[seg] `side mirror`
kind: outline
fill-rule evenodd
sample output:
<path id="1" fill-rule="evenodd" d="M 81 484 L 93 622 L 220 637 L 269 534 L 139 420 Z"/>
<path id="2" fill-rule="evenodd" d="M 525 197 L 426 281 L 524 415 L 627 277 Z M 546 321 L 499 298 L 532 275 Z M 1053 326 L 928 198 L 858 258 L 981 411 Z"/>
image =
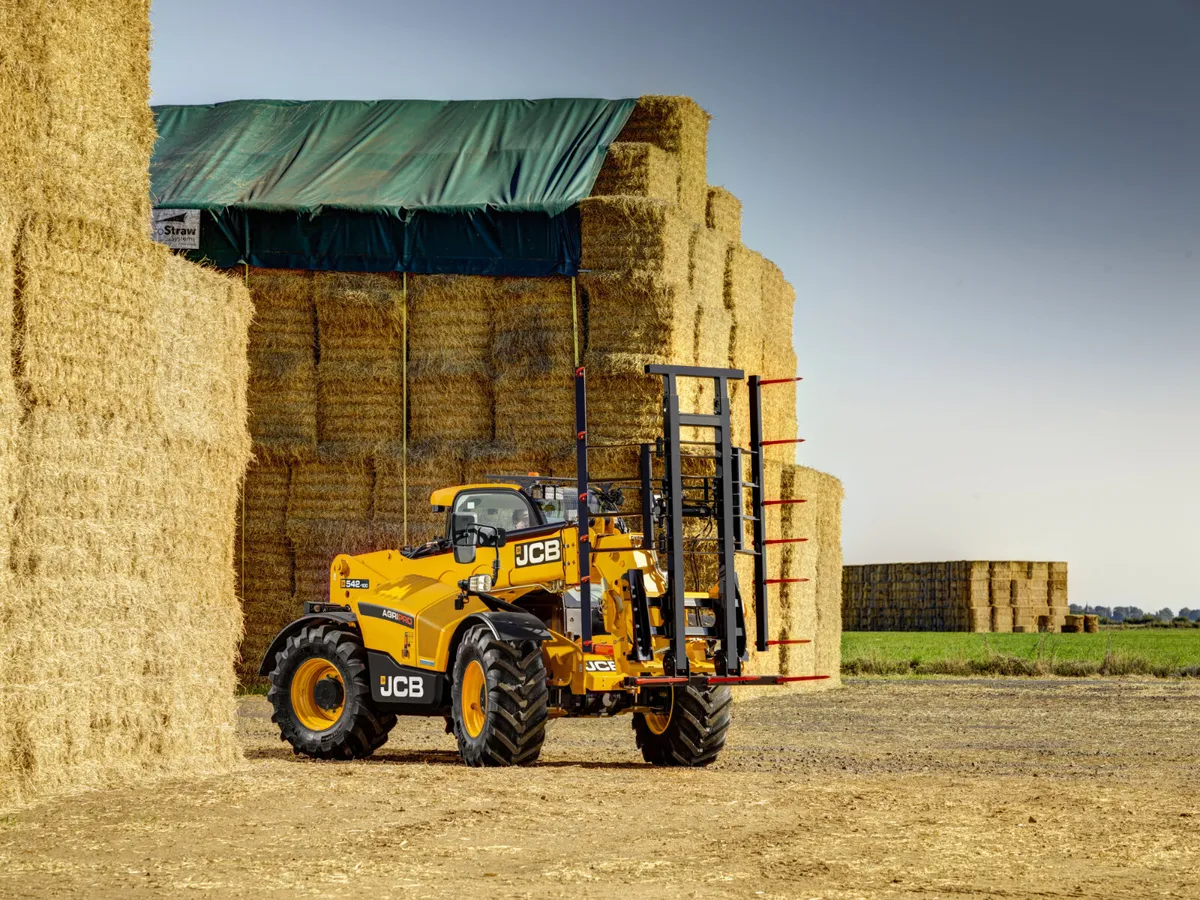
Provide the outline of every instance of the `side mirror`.
<path id="1" fill-rule="evenodd" d="M 478 536 L 474 528 L 475 523 L 473 517 L 467 516 L 454 515 L 452 524 L 453 542 L 453 553 L 456 564 L 463 565 L 474 563 L 476 557 L 476 548 Z"/>
<path id="2" fill-rule="evenodd" d="M 507 533 L 505 529 L 497 527 L 495 529 L 494 542 L 493 546 L 498 549 L 503 547 L 506 545 Z"/>

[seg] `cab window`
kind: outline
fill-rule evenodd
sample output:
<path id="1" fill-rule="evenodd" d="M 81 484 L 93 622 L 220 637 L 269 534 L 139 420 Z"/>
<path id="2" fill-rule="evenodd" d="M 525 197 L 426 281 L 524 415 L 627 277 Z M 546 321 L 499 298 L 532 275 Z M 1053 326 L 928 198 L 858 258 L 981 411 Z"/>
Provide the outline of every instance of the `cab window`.
<path id="1" fill-rule="evenodd" d="M 463 491 L 456 497 L 449 522 L 453 523 L 456 517 L 469 517 L 474 523 L 503 529 L 507 532 L 536 526 L 542 523 L 529 500 L 520 492 L 509 490 Z"/>

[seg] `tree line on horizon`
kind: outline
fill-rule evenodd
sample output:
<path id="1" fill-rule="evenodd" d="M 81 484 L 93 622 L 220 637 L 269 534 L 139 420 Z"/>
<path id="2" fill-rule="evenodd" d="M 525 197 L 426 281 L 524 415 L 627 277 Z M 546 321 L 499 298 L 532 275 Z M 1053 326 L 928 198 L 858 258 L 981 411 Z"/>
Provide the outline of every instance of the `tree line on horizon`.
<path id="1" fill-rule="evenodd" d="M 1156 612 L 1148 613 L 1135 606 L 1121 606 L 1113 607 L 1069 604 L 1071 613 L 1079 615 L 1083 614 L 1098 615 L 1104 620 L 1114 623 L 1141 624 L 1150 624 L 1154 622 L 1168 623 L 1179 619 L 1200 623 L 1200 609 L 1181 608 L 1178 614 L 1165 607 Z"/>

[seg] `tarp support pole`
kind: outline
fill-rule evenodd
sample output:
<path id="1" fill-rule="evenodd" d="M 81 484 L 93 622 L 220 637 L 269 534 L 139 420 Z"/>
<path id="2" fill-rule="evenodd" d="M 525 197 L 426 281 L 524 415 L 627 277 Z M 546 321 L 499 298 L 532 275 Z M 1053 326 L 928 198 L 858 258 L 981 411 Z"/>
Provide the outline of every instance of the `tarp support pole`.
<path id="1" fill-rule="evenodd" d="M 407 310 L 408 306 L 407 293 L 407 272 L 402 272 L 402 279 L 402 493 L 403 497 L 402 508 L 402 530 L 404 546 L 408 546 L 407 508 Z"/>
<path id="2" fill-rule="evenodd" d="M 579 332 L 577 304 L 576 276 L 571 276 L 571 298 L 574 348 L 574 364 L 577 369 L 580 364 L 579 337 Z"/>
<path id="3" fill-rule="evenodd" d="M 240 542 L 241 548 L 239 571 L 240 588 L 239 593 L 239 600 L 244 604 L 245 596 L 245 526 L 246 522 L 245 509 L 245 500 L 246 480 L 245 473 L 243 473 L 240 502 L 241 526 Z M 249 265 L 247 261 L 244 265 L 244 286 L 249 290 Z"/>

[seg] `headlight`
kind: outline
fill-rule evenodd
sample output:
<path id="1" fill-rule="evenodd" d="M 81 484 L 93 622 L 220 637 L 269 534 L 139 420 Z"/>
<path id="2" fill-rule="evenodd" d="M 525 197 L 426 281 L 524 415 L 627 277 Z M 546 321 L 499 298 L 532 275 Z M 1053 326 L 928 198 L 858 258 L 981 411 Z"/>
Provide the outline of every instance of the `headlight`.
<path id="1" fill-rule="evenodd" d="M 470 590 L 487 593 L 492 587 L 492 580 L 490 575 L 486 574 L 477 574 L 469 577 L 468 582 Z"/>

